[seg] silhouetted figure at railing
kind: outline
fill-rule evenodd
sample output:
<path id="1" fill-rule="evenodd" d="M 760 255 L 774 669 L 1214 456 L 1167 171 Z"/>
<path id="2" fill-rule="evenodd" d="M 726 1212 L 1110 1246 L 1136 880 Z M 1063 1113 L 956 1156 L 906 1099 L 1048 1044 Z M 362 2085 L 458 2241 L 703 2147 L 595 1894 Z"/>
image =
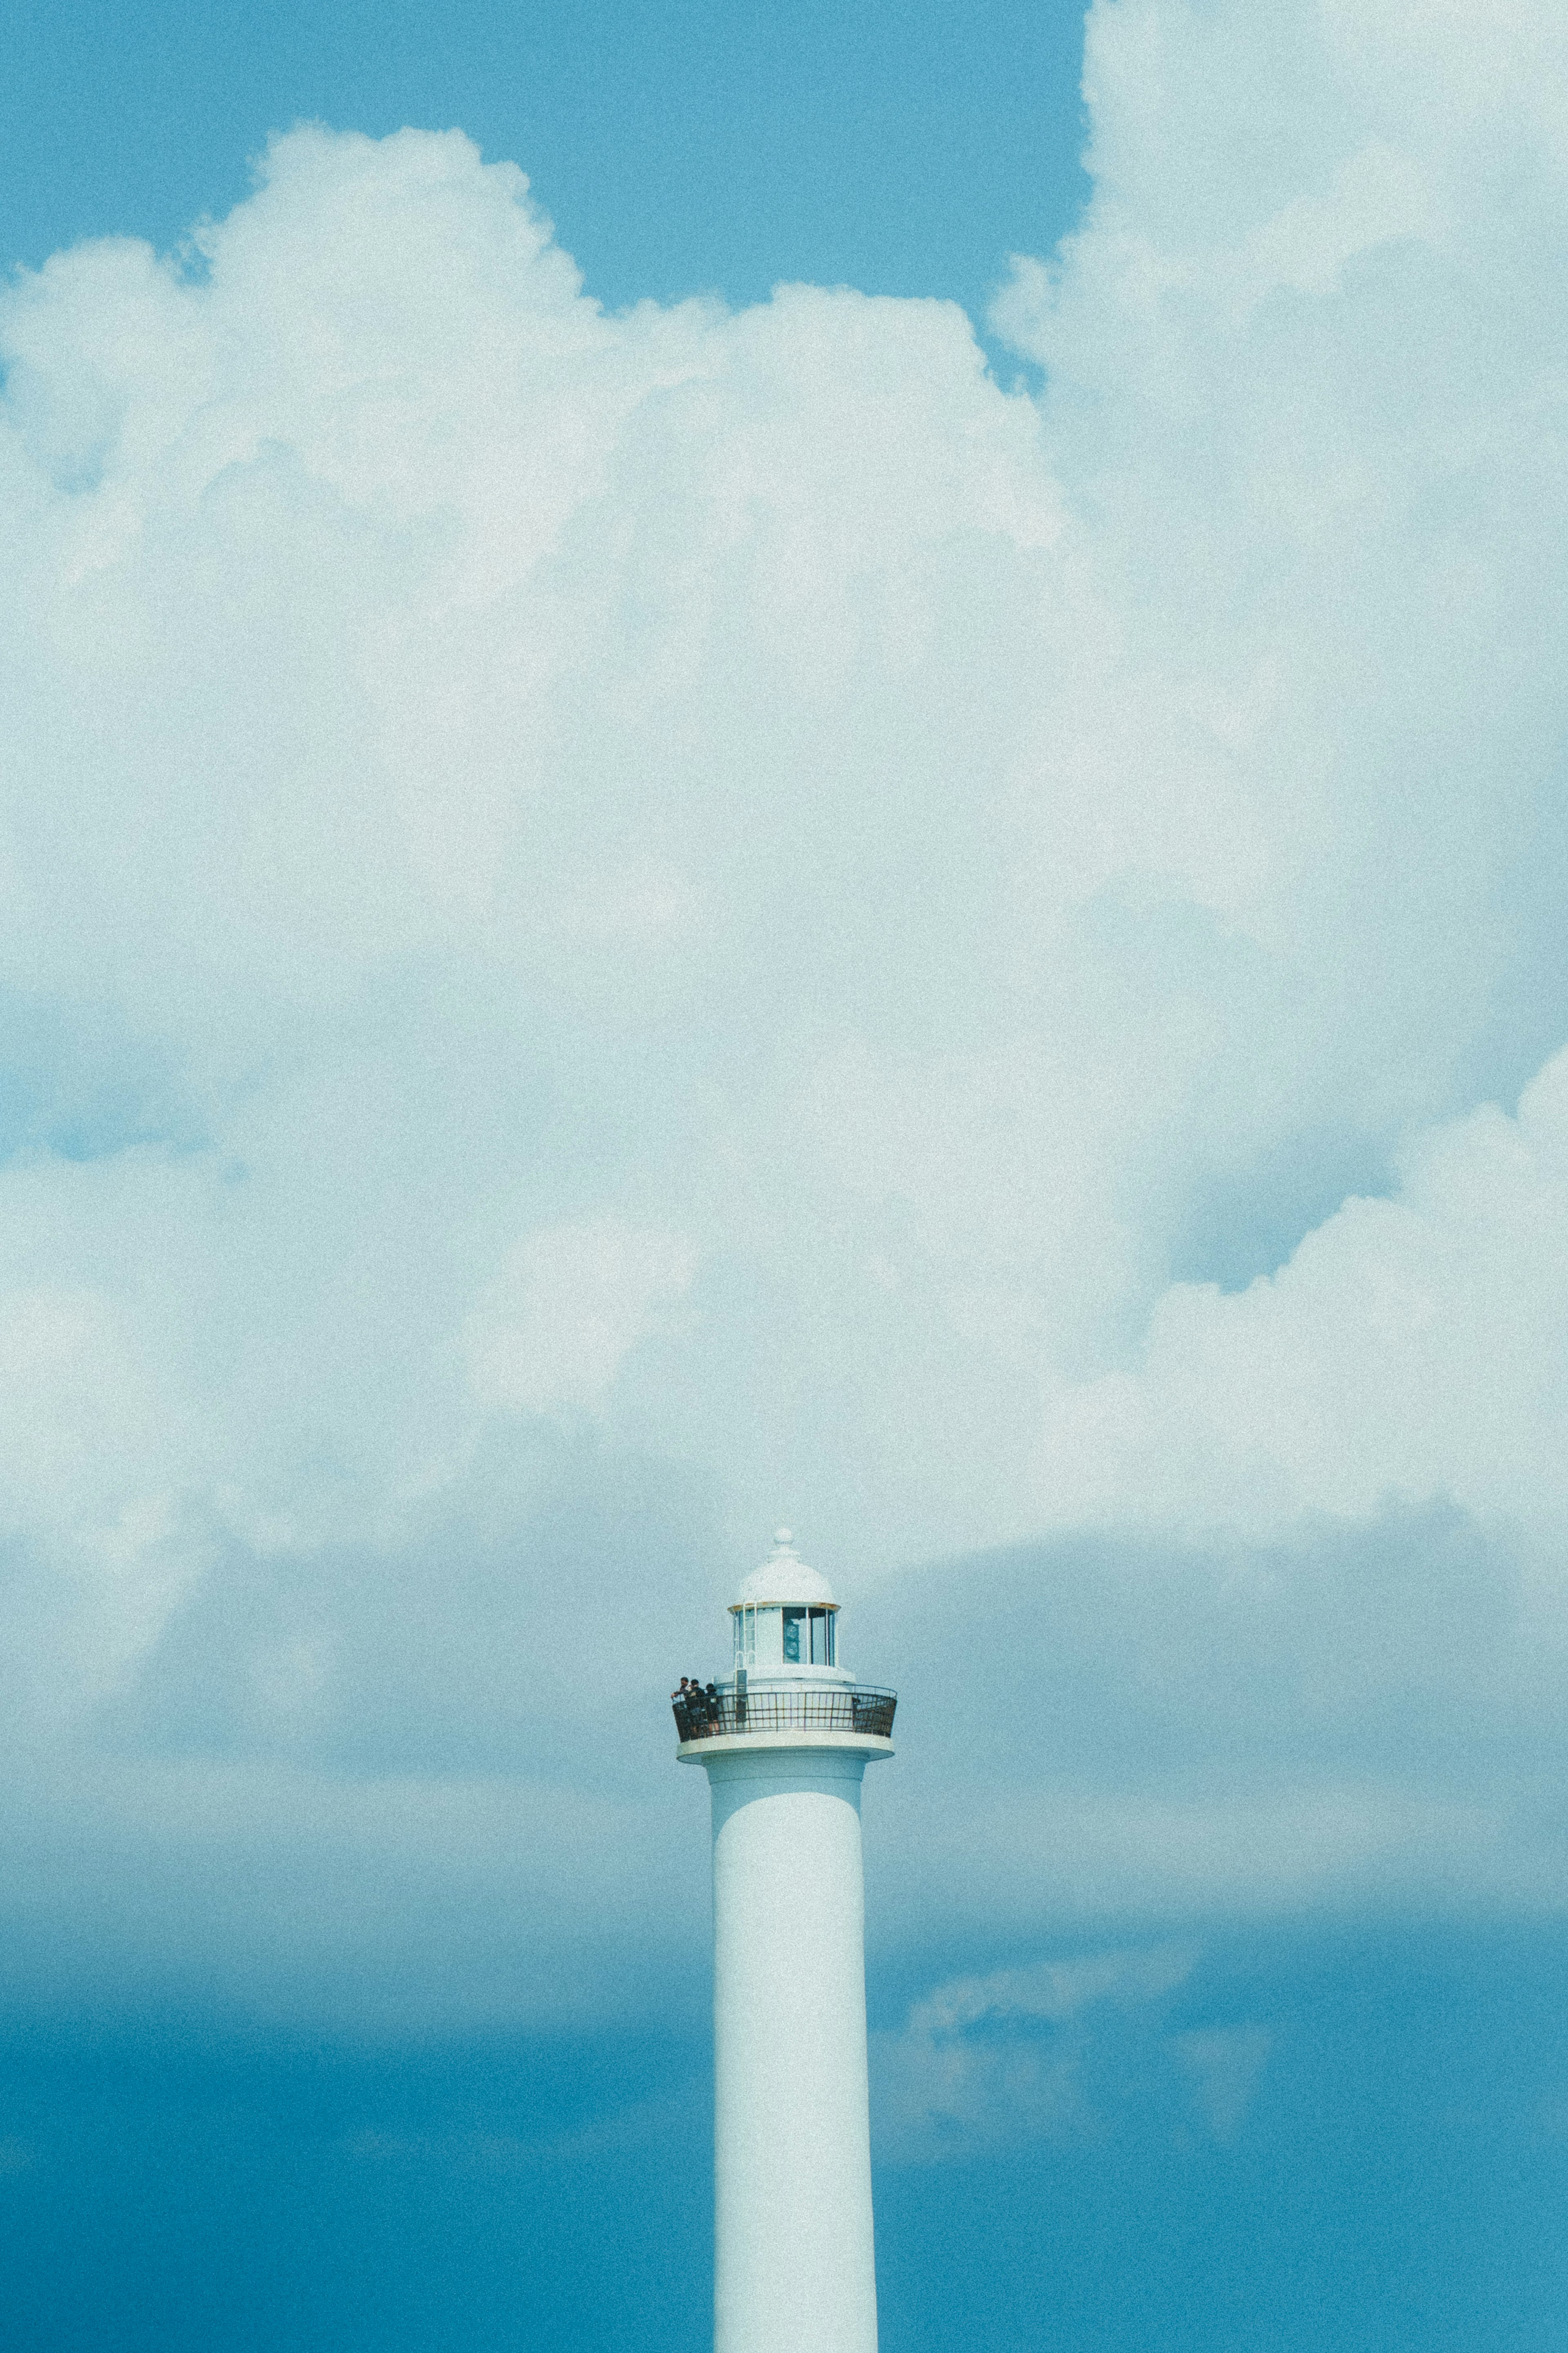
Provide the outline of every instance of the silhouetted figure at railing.
<path id="1" fill-rule="evenodd" d="M 722 1696 L 711 1682 L 704 1688 L 696 1680 L 683 1676 L 678 1689 L 671 1696 L 678 1729 L 683 1741 L 703 1737 L 721 1728 L 720 1722 Z"/>

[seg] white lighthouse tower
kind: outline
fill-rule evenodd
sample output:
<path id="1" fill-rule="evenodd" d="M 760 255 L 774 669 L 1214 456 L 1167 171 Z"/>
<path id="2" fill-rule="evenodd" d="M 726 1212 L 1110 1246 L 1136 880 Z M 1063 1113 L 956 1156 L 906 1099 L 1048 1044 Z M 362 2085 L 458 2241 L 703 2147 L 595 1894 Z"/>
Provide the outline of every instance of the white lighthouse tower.
<path id="1" fill-rule="evenodd" d="M 724 1681 L 676 1705 L 680 1758 L 706 1767 L 711 1789 L 714 1890 L 715 2148 L 715 2353 L 877 2353 L 877 2325 L 868 2101 L 860 1785 L 867 1762 L 891 1755 L 894 1694 L 858 1683 L 838 1659 L 837 1605 L 826 1580 L 802 1561 L 784 1528 L 767 1562 L 745 1579 L 731 1608 L 733 1667 Z"/>

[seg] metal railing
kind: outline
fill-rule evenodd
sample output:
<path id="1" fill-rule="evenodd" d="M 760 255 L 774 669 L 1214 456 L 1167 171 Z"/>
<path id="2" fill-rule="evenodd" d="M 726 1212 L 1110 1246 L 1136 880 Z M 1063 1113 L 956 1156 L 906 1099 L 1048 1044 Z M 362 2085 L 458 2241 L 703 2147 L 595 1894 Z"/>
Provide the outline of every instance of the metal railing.
<path id="1" fill-rule="evenodd" d="M 815 1730 L 890 1737 L 897 1694 L 873 1687 L 857 1686 L 851 1688 L 756 1691 L 742 1694 L 731 1690 L 673 1702 L 673 1713 L 681 1743 L 713 1737 Z"/>

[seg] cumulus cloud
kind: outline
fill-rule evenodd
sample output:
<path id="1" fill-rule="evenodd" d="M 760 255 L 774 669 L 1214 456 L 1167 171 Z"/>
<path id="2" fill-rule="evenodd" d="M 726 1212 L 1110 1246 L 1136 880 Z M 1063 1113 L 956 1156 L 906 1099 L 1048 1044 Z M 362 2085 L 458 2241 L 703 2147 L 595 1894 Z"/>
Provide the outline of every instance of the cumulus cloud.
<path id="1" fill-rule="evenodd" d="M 1023 374 L 1001 382 L 953 306 L 789 286 L 761 306 L 598 307 L 512 164 L 485 164 L 460 134 L 293 132 L 268 151 L 251 197 L 172 259 L 117 239 L 62 253 L 0 294 L 0 1564 L 12 1609 L 8 1715 L 79 1821 L 83 1754 L 123 1758 L 127 1857 L 150 1757 L 296 1773 L 326 1822 L 342 1775 L 519 1775 L 542 1707 L 565 1785 L 599 1790 L 605 1852 L 647 1831 L 603 1752 L 572 1745 L 574 1676 L 651 1708 L 760 1529 L 787 1510 L 847 1589 L 910 1562 L 1031 1541 L 1021 1656 L 1050 1652 L 1163 1668 L 1189 1787 L 1160 1789 L 1152 1725 L 1138 1770 L 1026 1767 L 1054 1800 L 1003 1839 L 976 1903 L 1175 1904 L 1219 1883 L 1240 1903 L 1394 1879 L 1548 1889 L 1563 1878 L 1547 1816 L 1442 1770 L 1436 1739 L 1386 1772 L 1321 1695 L 1377 1690 L 1396 1714 L 1438 1684 L 1500 1743 L 1545 1740 L 1518 1628 L 1553 1629 L 1563 1530 L 1563 975 L 1562 268 L 1568 239 L 1568 73 L 1554 9 L 1395 1 L 1297 12 L 1100 0 L 1088 23 L 1090 204 L 1057 254 L 1017 262 L 994 312 Z M 1213 1667 L 1168 1614 L 1173 1588 L 1239 1663 L 1302 1646 L 1283 1715 L 1245 1730 L 1246 1797 L 1197 1772 Z"/>
<path id="2" fill-rule="evenodd" d="M 1043 1509 L 1062 1525 L 1202 1524 L 1267 1535 L 1311 1513 L 1363 1521 L 1385 1507 L 1454 1500 L 1481 1519 L 1519 1521 L 1561 1538 L 1568 1525 L 1568 1055 L 1559 1055 L 1527 1090 L 1513 1119 L 1491 1106 L 1413 1139 L 1393 1198 L 1350 1200 L 1304 1240 L 1283 1269 L 1229 1296 L 1214 1285 L 1175 1285 L 1156 1302 L 1133 1366 L 1064 1390 L 1047 1410 L 1041 1469 Z"/>
<path id="3" fill-rule="evenodd" d="M 896 2165 L 969 2161 L 1034 2138 L 1090 2145 L 1132 2132 L 1186 2142 L 1195 2122 L 1208 2139 L 1234 2142 L 1253 2103 L 1275 2038 L 1270 2028 L 1256 2023 L 1170 2029 L 1174 2001 L 1190 1989 L 1201 1957 L 1196 1949 L 1159 1947 L 1109 1949 L 945 1983 L 911 2005 L 902 2030 L 871 2038 L 875 2127 L 880 2158 Z"/>
<path id="4" fill-rule="evenodd" d="M 912 2005 L 901 2034 L 876 2038 L 872 2051 L 882 2152 L 905 2162 L 970 2157 L 1025 2137 L 1091 2133 L 1096 2123 L 1084 2085 L 1086 2039 L 1080 2021 L 1099 2005 L 1134 2006 L 1165 1996 L 1191 1974 L 1194 1955 L 1170 1951 L 1102 1953 L 951 1982 Z"/>

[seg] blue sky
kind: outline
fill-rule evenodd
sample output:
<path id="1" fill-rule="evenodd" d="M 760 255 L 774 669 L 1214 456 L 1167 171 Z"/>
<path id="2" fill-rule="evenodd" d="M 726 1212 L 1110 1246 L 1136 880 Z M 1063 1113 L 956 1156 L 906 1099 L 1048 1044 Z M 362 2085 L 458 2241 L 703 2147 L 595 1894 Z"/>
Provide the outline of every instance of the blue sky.
<path id="1" fill-rule="evenodd" d="M 737 302 L 763 299 L 780 280 L 850 283 L 871 292 L 950 295 L 979 311 L 1014 250 L 1047 250 L 1081 203 L 1081 12 L 1070 6 L 919 5 L 745 8 L 710 5 L 524 7 L 496 0 L 435 12 L 409 5 L 214 9 L 193 5 L 133 8 L 111 1 L 67 11 L 21 5 L 8 20 L 5 143 L 0 185 L 10 255 L 32 263 L 84 235 L 135 234 L 174 246 L 203 214 L 223 214 L 247 192 L 249 162 L 274 132 L 310 120 L 382 135 L 405 124 L 464 128 L 489 156 L 520 160 L 600 299 L 613 306 L 712 290 Z"/>
<path id="2" fill-rule="evenodd" d="M 0 2295 L 25 2353 L 690 2344 L 708 2299 L 707 1852 L 702 1796 L 673 1765 L 667 1690 L 721 1654 L 725 1601 L 781 1517 L 843 1596 L 847 1662 L 900 1690 L 900 1758 L 868 1794 L 869 1973 L 884 2347 L 1082 2353 L 1540 2348 L 1563 2309 L 1568 1609 L 1568 967 L 1563 959 L 1568 78 L 1553 5 L 1392 0 L 1259 12 L 1248 0 L 1107 0 L 1050 10 L 22 15 L 6 76 L 0 365 Z"/>
<path id="3" fill-rule="evenodd" d="M 977 2344 L 1234 2348 L 1321 2345 L 1402 2353 L 1552 2342 L 1562 2277 L 1552 2223 L 1568 2184 L 1562 2120 L 1539 2109 L 1542 2052 L 1556 2046 L 1565 1986 L 1560 1938 L 1421 1931 L 1398 1936 L 1245 1940 L 1219 1947 L 1156 2020 L 1106 2034 L 1090 2056 L 1097 2128 L 934 2165 L 881 2167 L 878 2183 L 882 2336 L 889 2344 L 941 2344 L 956 2311 Z M 371 2053 L 288 2037 L 195 2038 L 184 2020 L 88 2038 L 36 2031 L 6 2052 L 9 2107 L 47 2158 L 5 2178 L 11 2223 L 0 2263 L 13 2341 L 28 2348 L 230 2344 L 351 2348 L 647 2345 L 663 2353 L 701 2339 L 709 2229 L 702 2052 L 676 2032 L 540 2042 L 509 2039 Z M 1279 2038 L 1243 2131 L 1220 2140 L 1162 2053 L 1161 2034 L 1262 2004 Z"/>

